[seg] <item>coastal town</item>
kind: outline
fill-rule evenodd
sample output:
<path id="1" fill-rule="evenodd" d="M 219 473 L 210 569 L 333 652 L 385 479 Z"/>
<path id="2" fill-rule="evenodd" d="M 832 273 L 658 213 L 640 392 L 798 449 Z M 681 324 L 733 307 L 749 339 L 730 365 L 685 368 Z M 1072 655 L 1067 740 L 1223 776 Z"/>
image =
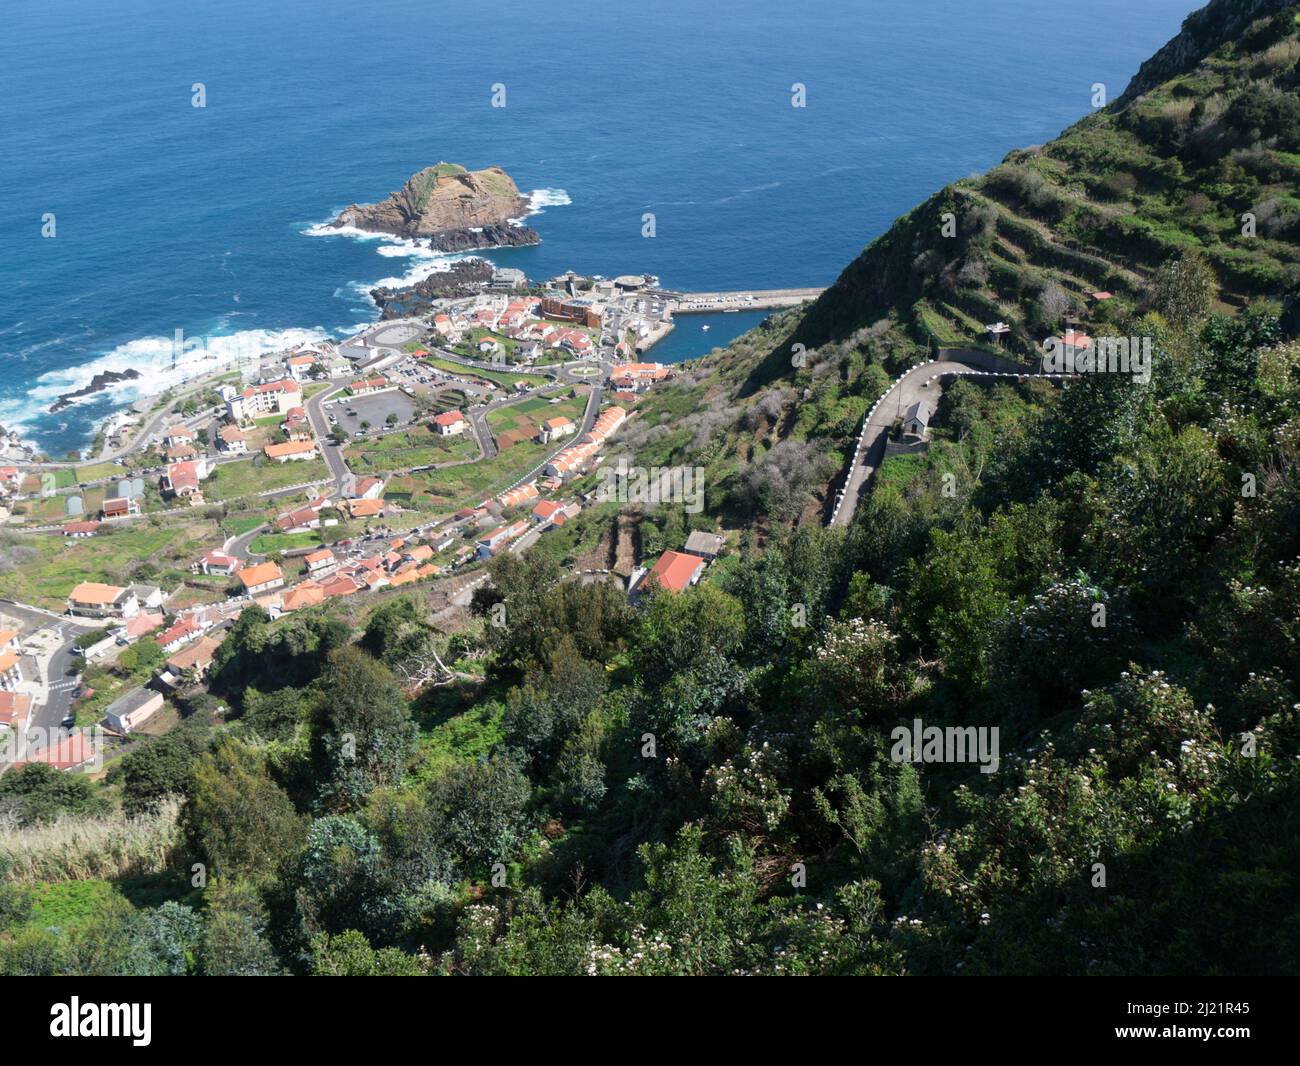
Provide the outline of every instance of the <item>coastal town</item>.
<path id="1" fill-rule="evenodd" d="M 670 330 L 683 297 L 660 290 L 654 277 L 587 278 L 571 272 L 534 287 L 519 271 L 495 270 L 477 294 L 438 302 L 423 316 L 382 321 L 343 341 L 302 344 L 237 371 L 227 370 L 112 419 L 91 460 L 23 463 L 0 467 L 0 514 L 6 531 L 29 533 L 39 549 L 0 578 L 0 753 L 11 763 L 36 758 L 67 769 L 103 756 L 96 744 L 120 744 L 134 732 L 166 729 L 168 699 L 200 688 L 224 635 L 249 606 L 258 606 L 273 619 L 331 601 L 432 583 L 450 613 L 466 607 L 492 556 L 525 550 L 581 515 L 597 499 L 591 478 L 609 443 L 636 414 L 639 399 L 674 372 L 644 354 Z M 692 532 L 686 541 L 622 576 L 586 572 L 584 580 L 621 580 L 633 599 L 650 583 L 674 591 L 695 584 L 724 546 L 719 534 Z M 753 294 L 711 294 L 685 309 L 749 303 Z"/>

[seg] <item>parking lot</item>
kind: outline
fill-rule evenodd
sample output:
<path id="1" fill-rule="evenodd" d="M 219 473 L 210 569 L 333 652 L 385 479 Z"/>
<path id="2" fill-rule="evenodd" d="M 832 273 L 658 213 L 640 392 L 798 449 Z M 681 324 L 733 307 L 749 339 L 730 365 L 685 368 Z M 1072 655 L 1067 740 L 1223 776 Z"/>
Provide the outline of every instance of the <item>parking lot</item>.
<path id="1" fill-rule="evenodd" d="M 414 416 L 416 408 L 414 400 L 398 389 L 390 390 L 366 396 L 346 398 L 325 404 L 325 413 L 337 420 L 337 425 L 351 436 L 363 431 L 362 422 L 368 423 L 370 432 L 386 428 L 389 415 L 396 415 L 398 425 L 408 424 Z"/>

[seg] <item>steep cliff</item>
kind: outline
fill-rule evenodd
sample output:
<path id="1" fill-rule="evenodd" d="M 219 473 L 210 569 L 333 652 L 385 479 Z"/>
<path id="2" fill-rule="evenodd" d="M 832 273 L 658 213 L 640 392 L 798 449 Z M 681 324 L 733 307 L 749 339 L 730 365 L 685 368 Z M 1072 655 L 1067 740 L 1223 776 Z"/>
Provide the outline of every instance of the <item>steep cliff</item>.
<path id="1" fill-rule="evenodd" d="M 1027 354 L 1066 318 L 1142 307 L 1151 278 L 1163 263 L 1190 251 L 1203 256 L 1215 273 L 1225 306 L 1238 307 L 1255 298 L 1295 296 L 1300 280 L 1300 74 L 1300 6 L 1292 0 L 1216 0 L 1187 18 L 1180 33 L 1144 64 L 1123 95 L 1045 144 L 1014 151 L 986 175 L 956 182 L 932 196 L 875 240 L 809 310 L 794 339 L 811 347 L 843 339 L 887 315 L 920 344 L 959 346 L 987 339 L 985 325 L 1002 320 L 1012 328 L 1004 343 Z M 1112 294 L 1103 310 L 1094 297 L 1099 292 Z"/>

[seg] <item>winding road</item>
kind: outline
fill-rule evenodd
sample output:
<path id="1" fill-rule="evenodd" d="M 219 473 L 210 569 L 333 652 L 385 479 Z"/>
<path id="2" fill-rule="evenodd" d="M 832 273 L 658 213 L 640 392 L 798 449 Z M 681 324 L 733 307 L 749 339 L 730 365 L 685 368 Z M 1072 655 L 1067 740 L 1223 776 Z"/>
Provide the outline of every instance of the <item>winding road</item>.
<path id="1" fill-rule="evenodd" d="M 942 375 L 991 375 L 1023 377 L 1062 377 L 1068 375 L 1046 375 L 1033 372 L 1023 365 L 990 353 L 976 350 L 940 349 L 937 358 L 910 369 L 896 380 L 894 384 L 875 404 L 866 417 L 846 476 L 827 524 L 833 526 L 847 526 L 852 520 L 862 496 L 869 488 L 872 479 L 884 456 L 889 432 L 896 420 L 913 404 L 922 399 L 928 399 L 932 410 L 936 408 L 943 391 Z"/>

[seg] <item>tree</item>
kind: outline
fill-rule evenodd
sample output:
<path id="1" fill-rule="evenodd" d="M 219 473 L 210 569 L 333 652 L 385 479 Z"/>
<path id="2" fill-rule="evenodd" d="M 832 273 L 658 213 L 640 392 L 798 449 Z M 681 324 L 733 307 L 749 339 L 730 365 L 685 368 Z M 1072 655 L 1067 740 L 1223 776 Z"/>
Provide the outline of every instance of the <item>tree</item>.
<path id="1" fill-rule="evenodd" d="M 949 532 L 933 529 L 929 549 L 923 558 L 907 564 L 902 629 L 923 647 L 937 651 L 949 676 L 959 685 L 981 688 L 987 680 L 987 652 L 992 626 L 1008 607 L 1008 598 L 998 576 L 993 544 L 970 529 Z"/>
<path id="2" fill-rule="evenodd" d="M 495 669 L 500 673 L 522 675 L 531 665 L 544 664 L 564 640 L 570 639 L 584 658 L 606 660 L 623 637 L 631 617 L 625 595 L 607 583 L 582 584 L 575 581 L 563 581 L 559 563 L 549 555 L 533 552 L 522 558 L 510 552 L 498 556 L 490 563 L 491 583 L 474 590 L 473 612 L 488 619 L 483 638 L 496 657 Z"/>
<path id="3" fill-rule="evenodd" d="M 150 638 L 141 638 L 139 641 L 123 650 L 118 657 L 117 666 L 120 672 L 131 676 L 138 672 L 151 673 L 167 657 L 156 641 Z"/>
<path id="4" fill-rule="evenodd" d="M 296 854 L 303 837 L 304 825 L 286 792 L 268 776 L 264 753 L 231 737 L 224 738 L 212 752 L 201 756 L 194 767 L 192 784 L 180 820 L 192 849 L 207 863 L 209 876 L 243 877 L 260 884 L 275 878 Z"/>
<path id="5" fill-rule="evenodd" d="M 268 917 L 266 907 L 251 884 L 240 881 L 232 882 L 216 881 L 207 890 L 207 915 L 200 952 L 200 967 L 203 974 L 210 976 L 273 976 L 282 973 L 282 968 L 266 936 Z"/>
<path id="6" fill-rule="evenodd" d="M 342 811 L 356 808 L 374 788 L 398 781 L 415 746 L 416 732 L 405 698 L 386 667 L 363 650 L 350 646 L 333 650 L 319 684 L 311 722 L 311 756 L 316 773 L 318 802 L 324 809 Z"/>
<path id="7" fill-rule="evenodd" d="M 1217 277 L 1201 251 L 1188 249 L 1169 259 L 1157 270 L 1150 283 L 1151 306 L 1177 330 L 1193 331 L 1211 310 L 1218 293 Z"/>
<path id="8" fill-rule="evenodd" d="M 311 967 L 314 974 L 320 976 L 419 976 L 423 974 L 419 960 L 394 948 L 373 949 L 364 935 L 356 930 L 348 930 L 336 936 L 323 934 L 313 938 L 311 946 Z"/>
<path id="9" fill-rule="evenodd" d="M 409 597 L 402 597 L 382 605 L 371 614 L 359 645 L 389 667 L 422 653 L 432 633 L 417 603 Z"/>
<path id="10" fill-rule="evenodd" d="M 1280 322 L 1272 308 L 1257 303 L 1238 316 L 1213 314 L 1202 331 L 1203 353 L 1203 373 L 1209 386 L 1230 402 L 1249 401 L 1259 394 L 1258 373 L 1261 351 L 1274 345 L 1281 339 Z"/>
<path id="11" fill-rule="evenodd" d="M 255 606 L 244 610 L 215 655 L 208 687 L 242 709 L 245 690 L 255 687 L 263 693 L 287 686 L 305 686 L 318 677 L 331 651 L 348 643 L 350 632 L 345 622 L 313 610 L 299 612 L 272 625 L 269 616 L 260 608 Z"/>
<path id="12" fill-rule="evenodd" d="M 32 909 L 31 898 L 25 890 L 9 882 L 8 877 L 13 862 L 6 856 L 0 855 L 0 929 L 12 929 L 24 924 Z M 0 964 L 0 973 L 6 972 Z"/>
<path id="13" fill-rule="evenodd" d="M 191 907 L 174 901 L 167 901 L 159 907 L 143 910 L 139 916 L 137 937 L 145 943 L 153 956 L 159 960 L 164 976 L 181 976 L 193 973 L 196 965 L 198 949 L 202 935 L 202 921 Z"/>
<path id="14" fill-rule="evenodd" d="M 206 749 L 212 735 L 209 723 L 202 719 L 195 717 L 185 721 L 181 726 L 160 737 L 145 740 L 126 754 L 109 773 L 109 781 L 123 783 L 123 812 L 132 817 L 153 810 L 165 797 L 183 794 L 189 786 L 191 770 L 199 754 Z"/>
<path id="15" fill-rule="evenodd" d="M 602 664 L 588 661 L 580 657 L 573 642 L 561 643 L 546 669 L 532 668 L 524 684 L 509 691 L 502 726 L 508 744 L 526 753 L 539 777 L 545 780 L 556 765 L 565 746 L 578 732 L 588 717 L 598 710 L 606 687 L 605 670 Z"/>
<path id="16" fill-rule="evenodd" d="M 374 935 L 382 935 L 398 926 L 400 912 L 397 900 L 390 895 L 381 875 L 381 851 L 376 837 L 355 818 L 348 816 L 329 816 L 313 821 L 306 839 L 298 879 L 298 904 L 308 930 L 339 933 L 350 928 L 359 929 Z"/>
<path id="17" fill-rule="evenodd" d="M 486 762 L 472 763 L 457 762 L 431 784 L 429 791 L 429 805 L 447 850 L 462 860 L 470 872 L 482 875 L 492 863 L 506 863 L 516 857 L 524 841 L 525 810 L 531 792 L 529 781 L 515 761 L 501 756 L 495 756 Z"/>
<path id="18" fill-rule="evenodd" d="M 26 826 L 52 821 L 64 815 L 91 816 L 106 812 L 110 807 L 89 777 L 82 774 L 62 772 L 43 762 L 32 762 L 0 775 L 0 818 L 7 815 L 14 818 L 19 826 Z"/>
<path id="19" fill-rule="evenodd" d="M 268 693 L 262 693 L 254 688 L 247 689 L 244 696 L 244 712 L 239 720 L 248 729 L 261 738 L 272 741 L 287 741 L 292 739 L 299 724 L 306 720 L 309 706 L 304 690 L 288 687 Z"/>
<path id="20" fill-rule="evenodd" d="M 745 672 L 734 658 L 744 639 L 744 614 L 739 601 L 709 583 L 680 592 L 654 591 L 637 620 L 631 645 L 636 649 L 632 665 L 643 692 L 635 708 L 634 727 L 638 734 L 648 731 L 667 744 L 669 752 L 685 758 L 695 768 L 703 765 L 705 736 L 711 723 L 745 689 Z"/>

